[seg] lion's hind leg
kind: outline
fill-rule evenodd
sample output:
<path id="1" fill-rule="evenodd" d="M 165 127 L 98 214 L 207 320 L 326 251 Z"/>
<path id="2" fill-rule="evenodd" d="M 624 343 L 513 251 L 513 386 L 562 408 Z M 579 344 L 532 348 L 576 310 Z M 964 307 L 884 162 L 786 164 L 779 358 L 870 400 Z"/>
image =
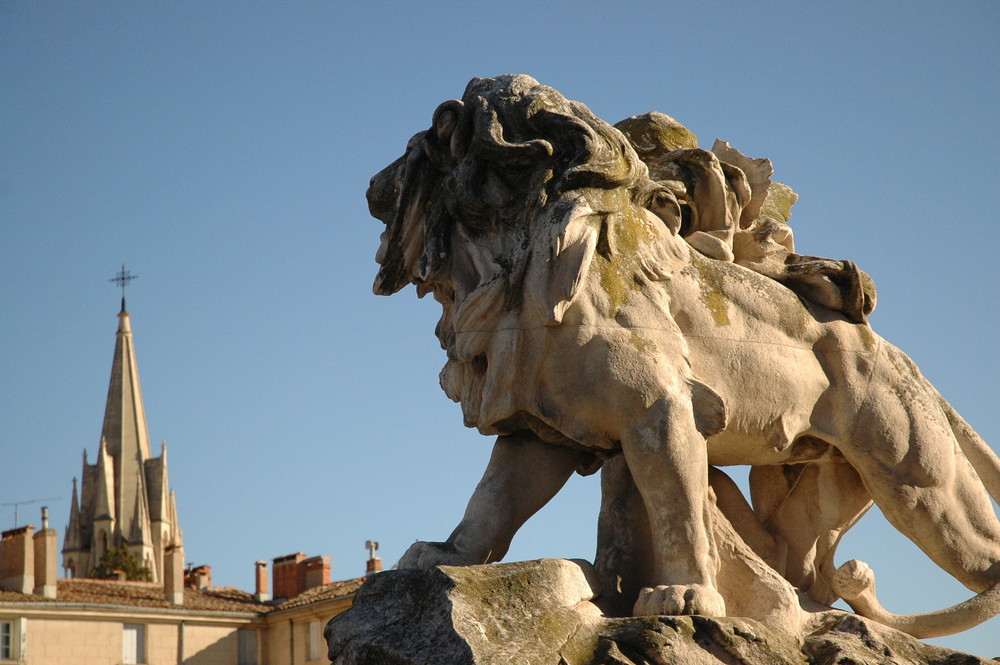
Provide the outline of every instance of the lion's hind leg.
<path id="1" fill-rule="evenodd" d="M 752 467 L 750 474 L 751 497 L 758 517 L 767 531 L 783 549 L 783 560 L 779 570 L 787 580 L 819 602 L 830 606 L 838 597 L 831 584 L 835 571 L 834 554 L 843 534 L 856 523 L 872 504 L 872 499 L 855 470 L 838 454 L 831 450 L 818 460 L 804 464 Z"/>
<path id="2" fill-rule="evenodd" d="M 984 485 L 961 449 L 947 413 L 942 409 L 939 396 L 905 355 L 891 348 L 888 355 L 881 358 L 872 377 L 867 398 L 853 419 L 850 436 L 836 445 L 860 475 L 865 486 L 889 522 L 909 538 L 942 568 L 972 590 L 981 592 L 1000 581 L 1000 524 Z"/>

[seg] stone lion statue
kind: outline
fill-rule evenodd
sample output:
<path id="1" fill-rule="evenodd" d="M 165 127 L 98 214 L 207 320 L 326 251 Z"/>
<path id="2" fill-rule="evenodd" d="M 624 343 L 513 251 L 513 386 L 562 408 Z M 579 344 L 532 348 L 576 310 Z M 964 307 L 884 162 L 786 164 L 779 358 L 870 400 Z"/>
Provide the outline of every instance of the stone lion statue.
<path id="1" fill-rule="evenodd" d="M 1000 524 L 989 497 L 1000 498 L 1000 460 L 928 382 L 905 354 L 875 334 L 864 319 L 874 304 L 874 286 L 853 264 L 793 254 L 786 223 L 791 190 L 770 181 L 770 161 L 745 158 L 725 143 L 703 151 L 667 116 L 648 114 L 611 127 L 580 104 L 524 75 L 471 80 L 462 98 L 439 105 L 429 129 L 413 136 L 404 155 L 373 178 L 368 193 L 371 214 L 384 222 L 374 292 L 389 296 L 412 282 L 421 296 L 431 292 L 443 309 L 436 333 L 447 354 L 440 385 L 463 410 L 465 424 L 497 438 L 492 458 L 461 522 L 445 543 L 416 542 L 401 559 L 399 567 L 480 564 L 502 559 L 516 530 L 557 492 L 572 473 L 602 470 L 602 503 L 595 565 L 618 612 L 766 617 L 777 606 L 802 610 L 826 606 L 842 595 L 859 612 L 922 637 L 958 630 L 1000 612 Z M 832 557 L 840 537 L 873 504 L 943 569 L 981 595 L 958 608 L 915 618 L 888 614 L 875 601 L 870 571 L 857 561 L 835 570 Z M 718 467 L 750 464 L 751 503 Z"/>

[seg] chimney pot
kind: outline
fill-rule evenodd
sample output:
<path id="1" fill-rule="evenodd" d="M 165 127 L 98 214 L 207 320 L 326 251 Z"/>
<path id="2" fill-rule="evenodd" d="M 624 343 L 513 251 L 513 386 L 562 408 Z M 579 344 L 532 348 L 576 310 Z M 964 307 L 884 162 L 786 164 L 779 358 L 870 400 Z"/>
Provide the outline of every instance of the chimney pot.
<path id="1" fill-rule="evenodd" d="M 299 564 L 303 567 L 302 586 L 301 591 L 304 591 L 329 584 L 330 583 L 331 557 L 327 555 L 320 555 L 306 560 Z"/>
<path id="2" fill-rule="evenodd" d="M 369 551 L 369 558 L 366 564 L 366 577 L 382 571 L 382 563 L 381 558 L 375 556 L 375 552 L 379 549 L 379 542 L 370 540 L 365 542 L 365 546 Z"/>
<path id="3" fill-rule="evenodd" d="M 57 533 L 55 529 L 48 528 L 48 513 L 47 508 L 42 508 L 42 523 L 45 528 L 33 535 L 34 561 L 34 568 L 35 576 L 33 592 L 47 598 L 56 598 L 57 590 Z"/>
<path id="4" fill-rule="evenodd" d="M 165 581 L 164 590 L 167 601 L 175 605 L 183 605 L 184 595 L 184 551 L 182 546 L 175 545 L 166 547 L 164 554 Z"/>
<path id="5" fill-rule="evenodd" d="M 267 562 L 262 560 L 255 561 L 255 599 L 260 603 L 264 603 L 270 601 L 271 597 L 268 591 L 268 583 Z"/>
<path id="6" fill-rule="evenodd" d="M 200 590 L 204 590 L 211 587 L 211 566 L 207 565 L 204 565 L 192 568 L 187 571 L 185 582 L 185 587 Z"/>

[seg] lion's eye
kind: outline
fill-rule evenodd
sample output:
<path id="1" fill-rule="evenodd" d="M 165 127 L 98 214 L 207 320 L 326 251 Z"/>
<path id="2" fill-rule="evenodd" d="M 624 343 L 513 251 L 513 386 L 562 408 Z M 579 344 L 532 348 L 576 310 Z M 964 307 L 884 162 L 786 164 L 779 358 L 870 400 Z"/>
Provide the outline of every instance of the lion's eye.
<path id="1" fill-rule="evenodd" d="M 483 187 L 484 198 L 496 204 L 500 204 L 510 195 L 511 185 L 505 177 L 503 173 L 495 170 L 490 170 L 486 175 Z"/>
<path id="2" fill-rule="evenodd" d="M 521 166 L 508 166 L 497 169 L 497 175 L 509 189 L 515 189 L 519 187 L 529 171 Z"/>

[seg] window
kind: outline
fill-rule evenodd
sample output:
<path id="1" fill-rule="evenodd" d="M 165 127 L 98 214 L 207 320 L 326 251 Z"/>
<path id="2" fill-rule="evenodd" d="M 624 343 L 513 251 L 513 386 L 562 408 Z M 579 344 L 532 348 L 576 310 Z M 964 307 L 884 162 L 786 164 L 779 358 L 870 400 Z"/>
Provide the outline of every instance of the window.
<path id="1" fill-rule="evenodd" d="M 9 661 L 23 660 L 26 643 L 27 631 L 27 619 L 23 617 L 11 619 L 0 619 L 0 660 Z"/>
<path id="2" fill-rule="evenodd" d="M 324 656 L 322 648 L 323 643 L 321 625 L 320 621 L 310 621 L 308 625 L 307 660 L 311 661 L 318 660 Z"/>
<path id="3" fill-rule="evenodd" d="M 239 629 L 237 633 L 238 647 L 238 665 L 257 665 L 257 634 L 255 630 Z"/>
<path id="4" fill-rule="evenodd" d="M 12 622 L 8 621 L 0 621 L 0 659 L 13 659 L 13 629 Z"/>
<path id="5" fill-rule="evenodd" d="M 123 629 L 123 665 L 138 665 L 145 662 L 144 645 L 144 626 L 139 624 L 124 624 Z"/>

